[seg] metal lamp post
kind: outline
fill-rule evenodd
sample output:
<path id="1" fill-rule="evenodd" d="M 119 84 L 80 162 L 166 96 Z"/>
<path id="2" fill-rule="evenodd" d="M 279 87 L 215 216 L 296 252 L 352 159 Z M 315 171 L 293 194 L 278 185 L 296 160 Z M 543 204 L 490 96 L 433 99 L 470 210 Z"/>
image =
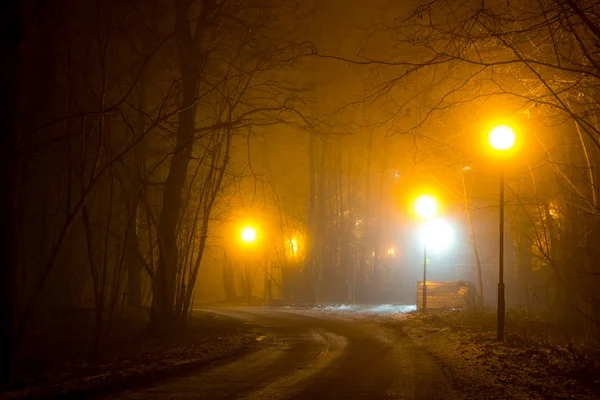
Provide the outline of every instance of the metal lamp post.
<path id="1" fill-rule="evenodd" d="M 426 310 L 426 299 L 427 263 L 427 251 L 441 252 L 449 247 L 454 240 L 454 230 L 451 225 L 447 220 L 441 218 L 429 219 L 424 225 L 422 231 L 424 246 L 424 294 L 423 296 L 424 310 Z"/>
<path id="2" fill-rule="evenodd" d="M 499 270 L 498 291 L 497 324 L 497 338 L 500 342 L 504 340 L 505 316 L 505 295 L 504 272 L 504 183 L 505 177 L 504 166 L 502 166 L 500 173 L 500 197 L 499 228 Z M 492 148 L 500 152 L 501 154 L 505 154 L 514 147 L 516 140 L 516 135 L 513 129 L 506 125 L 498 125 L 491 130 L 488 139 Z"/>
<path id="3" fill-rule="evenodd" d="M 427 244 L 425 240 L 424 242 L 424 249 L 423 256 L 424 254 L 423 263 L 423 291 L 422 296 L 423 308 L 423 312 L 426 312 L 427 302 L 427 285 L 426 287 L 427 279 Z"/>
<path id="4" fill-rule="evenodd" d="M 250 247 L 254 245 L 257 240 L 258 236 L 257 230 L 251 226 L 246 226 L 241 230 L 240 236 L 243 246 L 244 244 L 247 248 L 248 251 Z M 246 271 L 248 272 L 250 268 L 250 259 L 248 254 L 246 254 Z M 252 293 L 248 293 L 248 303 L 250 306 L 252 295 Z"/>
<path id="5" fill-rule="evenodd" d="M 417 215 L 423 219 L 427 220 L 433 217 L 437 213 L 438 207 L 437 200 L 433 197 L 429 195 L 423 195 L 416 199 L 415 206 L 415 211 Z M 427 311 L 426 310 L 427 304 L 427 285 L 427 242 L 428 241 L 424 240 L 423 263 L 423 291 L 422 295 L 423 307 L 423 312 Z"/>

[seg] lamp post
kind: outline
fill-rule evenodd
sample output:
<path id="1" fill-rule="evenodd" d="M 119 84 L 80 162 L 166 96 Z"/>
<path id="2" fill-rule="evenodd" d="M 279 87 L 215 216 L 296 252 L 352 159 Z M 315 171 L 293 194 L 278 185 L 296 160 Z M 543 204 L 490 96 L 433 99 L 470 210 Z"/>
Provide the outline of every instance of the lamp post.
<path id="1" fill-rule="evenodd" d="M 500 174 L 500 201 L 499 224 L 499 270 L 498 293 L 497 320 L 497 338 L 500 342 L 504 340 L 505 314 L 505 296 L 504 273 L 504 176 L 504 167 L 502 164 Z M 489 133 L 488 139 L 490 146 L 504 156 L 514 147 L 516 140 L 516 135 L 513 129 L 506 125 L 497 125 Z"/>
<path id="2" fill-rule="evenodd" d="M 437 212 L 438 206 L 437 202 L 435 198 L 429 195 L 421 195 L 415 202 L 415 211 L 417 215 L 423 219 L 427 220 L 432 218 Z M 427 307 L 426 303 L 427 289 L 426 285 L 427 279 L 427 242 L 425 239 L 423 242 L 423 289 L 422 297 L 423 305 L 423 312 L 425 312 Z"/>
<path id="3" fill-rule="evenodd" d="M 246 253 L 250 250 L 250 247 L 254 245 L 258 237 L 257 231 L 254 227 L 250 226 L 246 226 L 242 228 L 240 234 L 240 238 L 242 243 L 246 249 Z M 244 286 L 245 295 L 247 296 L 248 305 L 251 305 L 252 297 L 252 287 L 250 273 L 250 269 L 251 265 L 250 260 L 250 256 L 246 254 L 245 261 L 245 271 L 244 271 L 246 283 L 242 286 Z"/>

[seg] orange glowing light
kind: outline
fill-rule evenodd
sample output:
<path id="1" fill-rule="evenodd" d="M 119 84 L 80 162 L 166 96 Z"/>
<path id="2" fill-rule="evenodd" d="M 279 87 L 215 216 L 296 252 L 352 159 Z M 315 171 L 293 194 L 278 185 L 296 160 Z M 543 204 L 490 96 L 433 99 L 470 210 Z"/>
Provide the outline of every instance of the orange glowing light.
<path id="1" fill-rule="evenodd" d="M 514 129 L 507 125 L 496 125 L 490 132 L 488 137 L 489 145 L 496 150 L 501 151 L 505 151 L 509 150 L 513 148 L 516 142 L 516 135 Z"/>
<path id="2" fill-rule="evenodd" d="M 415 211 L 418 216 L 422 218 L 427 219 L 432 218 L 437 213 L 438 209 L 438 205 L 437 201 L 433 196 L 427 195 L 421 195 L 415 202 Z"/>
<path id="3" fill-rule="evenodd" d="M 252 227 L 246 227 L 242 229 L 241 234 L 241 238 L 243 242 L 247 243 L 251 243 L 257 240 L 257 230 Z"/>

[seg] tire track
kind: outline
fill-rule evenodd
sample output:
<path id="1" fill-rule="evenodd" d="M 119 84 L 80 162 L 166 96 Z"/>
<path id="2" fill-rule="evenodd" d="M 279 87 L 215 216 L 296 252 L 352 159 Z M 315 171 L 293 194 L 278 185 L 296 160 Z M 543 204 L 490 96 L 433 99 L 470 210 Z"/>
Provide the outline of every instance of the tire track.
<path id="1" fill-rule="evenodd" d="M 327 369 L 333 364 L 343 355 L 347 342 L 344 337 L 326 331 L 322 329 L 314 329 L 312 332 L 312 341 L 322 346 L 322 349 L 316 357 L 303 366 L 299 366 L 296 371 L 288 375 L 282 376 L 261 389 L 246 397 L 246 399 L 256 400 L 261 399 L 272 399 L 272 400 L 288 398 L 301 389 L 301 386 L 315 375 Z"/>

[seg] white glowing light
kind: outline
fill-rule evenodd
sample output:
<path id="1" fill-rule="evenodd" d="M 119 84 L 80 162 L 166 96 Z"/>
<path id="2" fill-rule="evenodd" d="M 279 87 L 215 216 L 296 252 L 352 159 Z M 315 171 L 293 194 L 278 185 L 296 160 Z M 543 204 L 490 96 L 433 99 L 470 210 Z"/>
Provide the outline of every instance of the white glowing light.
<path id="1" fill-rule="evenodd" d="M 454 230 L 448 222 L 442 219 L 434 219 L 425 223 L 421 232 L 421 238 L 423 242 L 427 247 L 428 250 L 437 251 L 443 251 L 453 244 L 455 235 Z"/>

